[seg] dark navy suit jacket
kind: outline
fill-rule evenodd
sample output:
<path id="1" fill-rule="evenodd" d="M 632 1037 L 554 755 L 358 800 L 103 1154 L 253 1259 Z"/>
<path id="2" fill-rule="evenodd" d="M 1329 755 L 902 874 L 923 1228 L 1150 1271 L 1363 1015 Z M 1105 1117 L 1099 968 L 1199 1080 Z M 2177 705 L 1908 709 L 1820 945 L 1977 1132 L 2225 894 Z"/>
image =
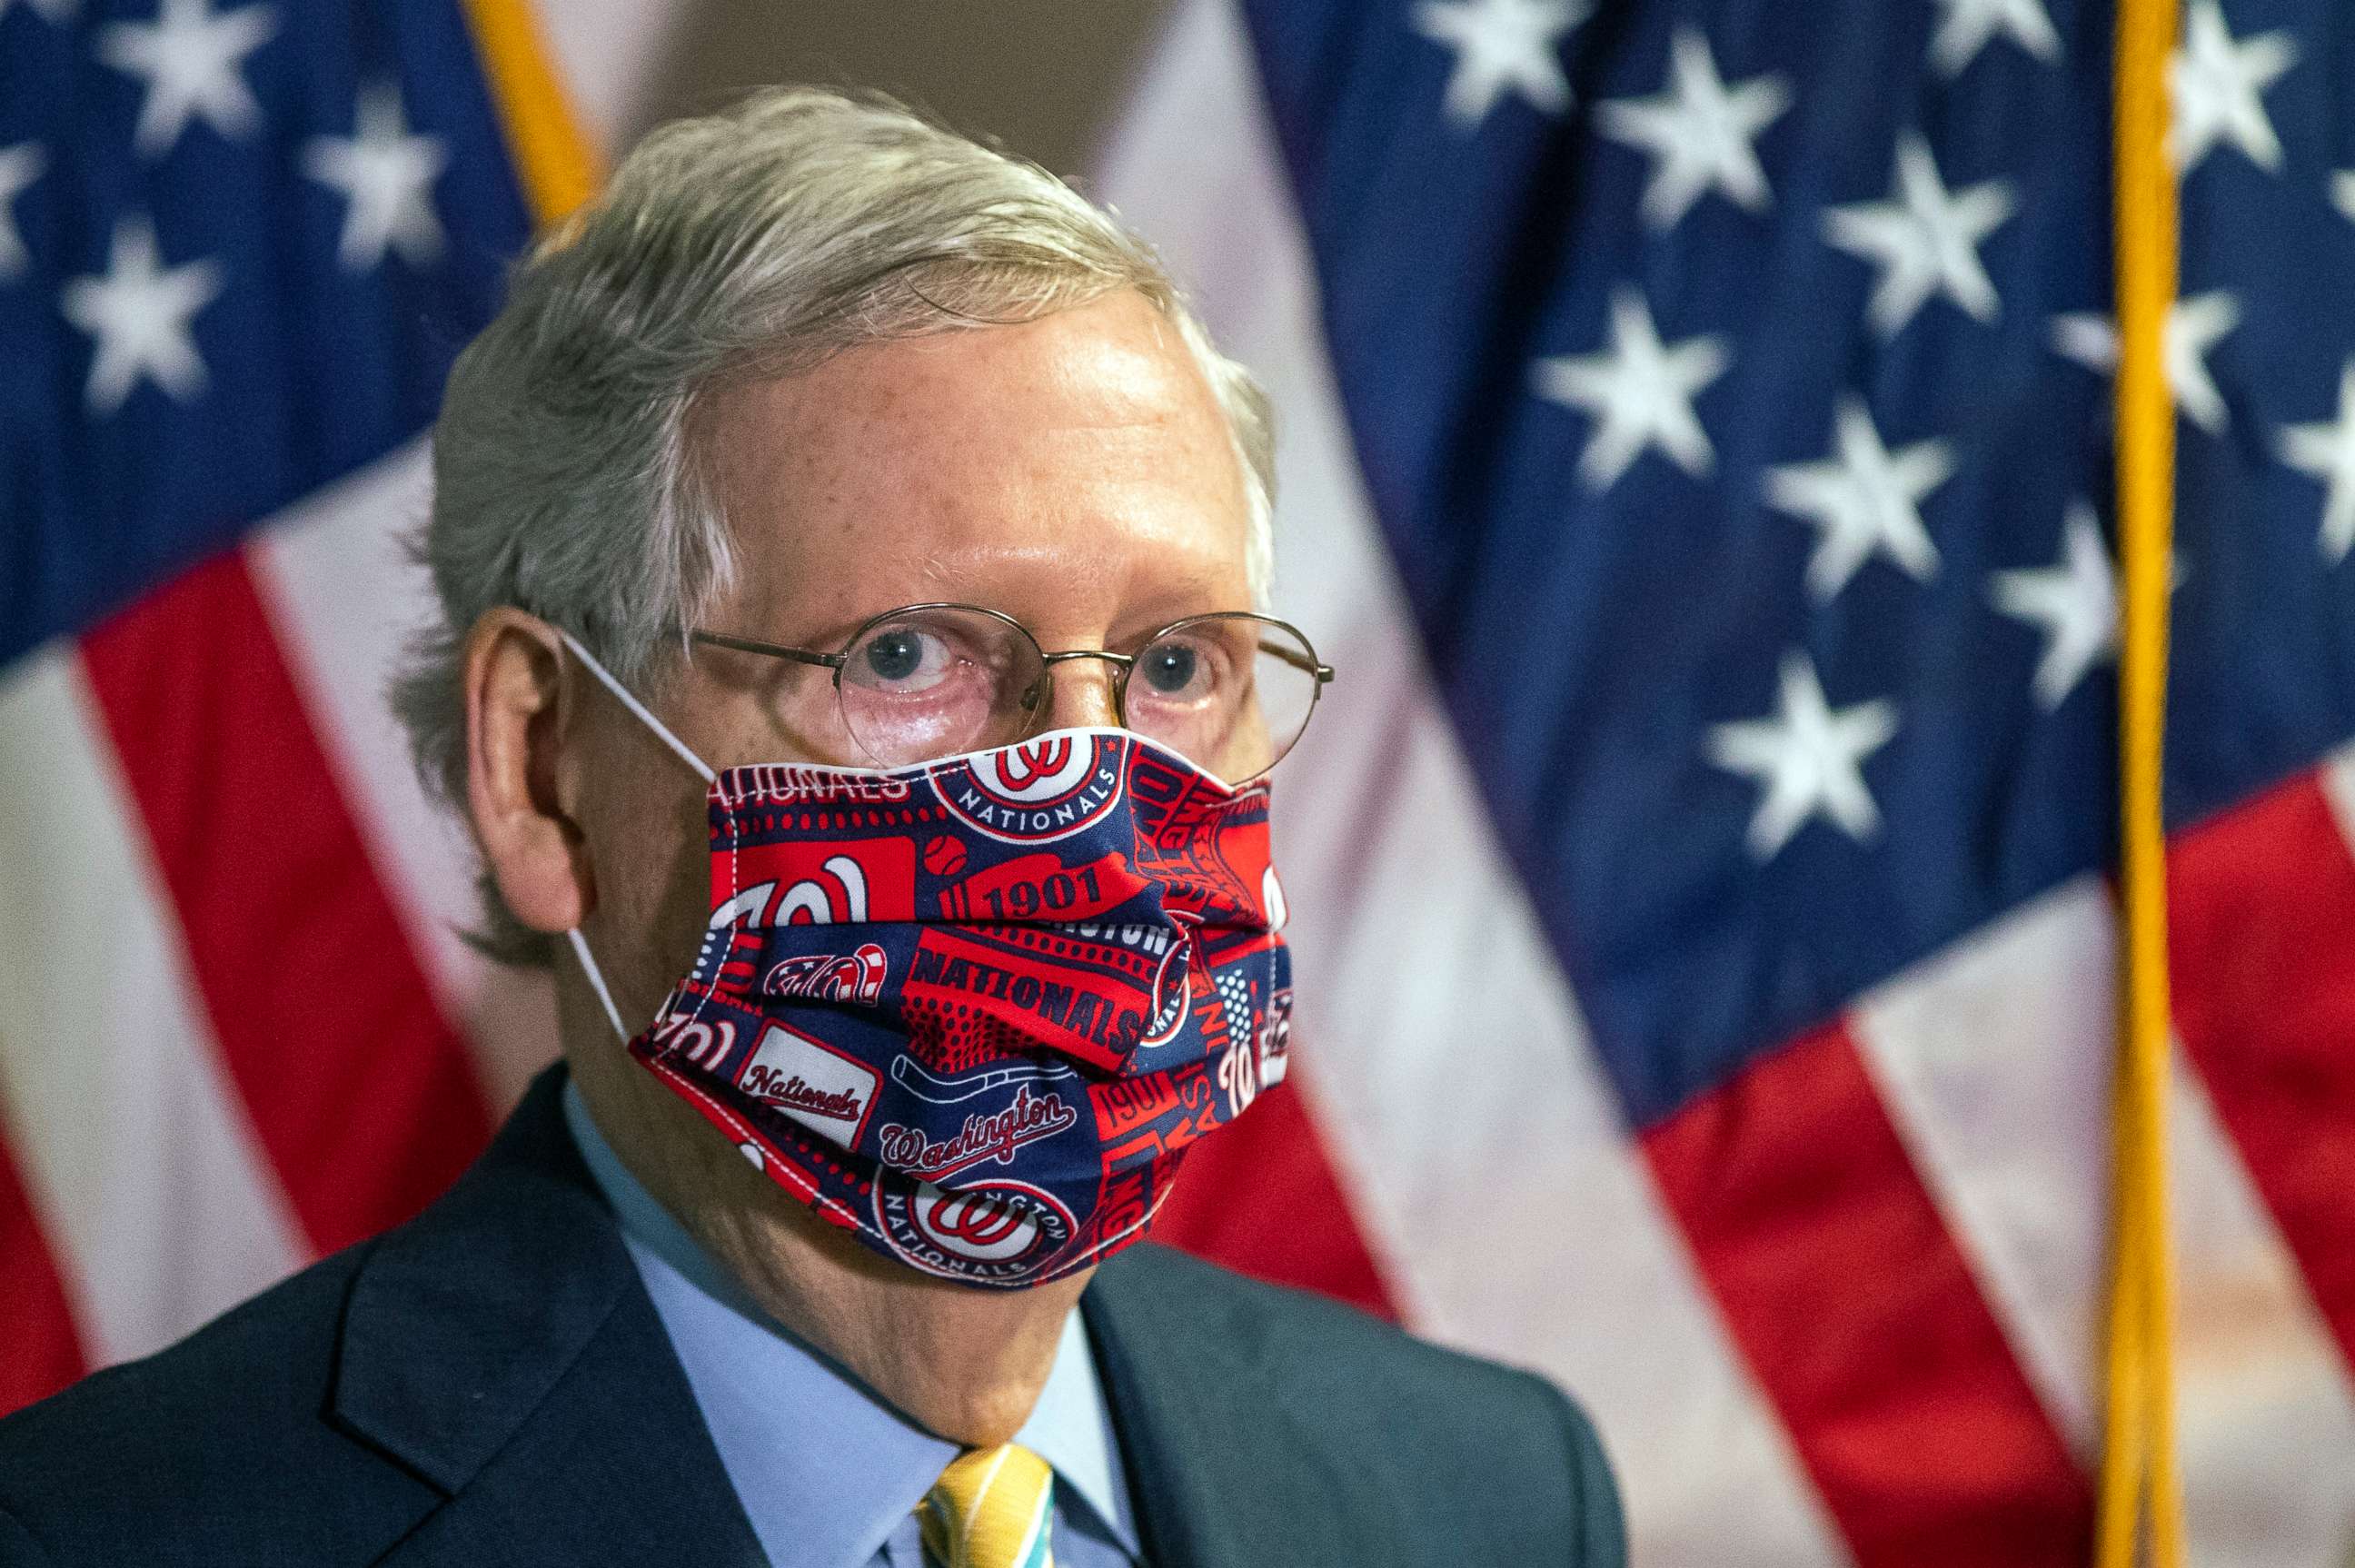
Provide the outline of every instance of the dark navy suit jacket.
<path id="1" fill-rule="evenodd" d="M 416 1221 L 316 1264 L 155 1357 L 104 1371 L 0 1424 L 0 1566 L 233 1565 L 622 1565 L 714 1568 L 763 1560 L 617 1228 L 562 1126 L 559 1068 L 541 1077 L 481 1162 Z M 1380 1564 L 1556 1564 L 1614 1568 L 1625 1562 L 1618 1498 L 1591 1426 L 1543 1381 L 1423 1345 L 1360 1314 L 1146 1245 L 1106 1264 L 1082 1299 L 1151 1562 L 1170 1568 L 1380 1568 Z"/>

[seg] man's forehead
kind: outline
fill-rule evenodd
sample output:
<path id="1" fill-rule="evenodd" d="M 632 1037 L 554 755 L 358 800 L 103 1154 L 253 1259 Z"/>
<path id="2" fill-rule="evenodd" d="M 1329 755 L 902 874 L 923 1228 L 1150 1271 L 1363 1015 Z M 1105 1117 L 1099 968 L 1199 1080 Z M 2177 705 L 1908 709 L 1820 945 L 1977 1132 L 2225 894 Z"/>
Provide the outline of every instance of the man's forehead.
<path id="1" fill-rule="evenodd" d="M 1142 296 L 1125 293 L 1019 325 L 960 329 L 854 347 L 804 376 L 730 389 L 704 423 L 709 454 L 756 595 L 773 601 L 783 584 L 760 580 L 805 571 L 819 554 L 833 576 L 896 571 L 908 586 L 1018 577 L 1025 568 L 1074 570 L 1084 554 L 1092 573 L 1130 571 L 1129 556 L 1155 556 L 1222 602 L 1246 591 L 1224 581 L 1245 570 L 1249 511 L 1243 472 L 1216 400 L 1178 332 Z M 887 559 L 845 560 L 852 549 Z"/>
<path id="2" fill-rule="evenodd" d="M 792 432 L 804 450 L 817 452 L 887 432 L 900 436 L 978 433 L 1007 441 L 1045 426 L 1078 429 L 1160 426 L 1169 439 L 1188 439 L 1206 428 L 1224 438 L 1216 400 L 1176 329 L 1143 296 L 1124 293 L 1022 323 L 953 329 L 852 347 L 801 376 L 741 384 L 712 400 L 720 438 Z"/>

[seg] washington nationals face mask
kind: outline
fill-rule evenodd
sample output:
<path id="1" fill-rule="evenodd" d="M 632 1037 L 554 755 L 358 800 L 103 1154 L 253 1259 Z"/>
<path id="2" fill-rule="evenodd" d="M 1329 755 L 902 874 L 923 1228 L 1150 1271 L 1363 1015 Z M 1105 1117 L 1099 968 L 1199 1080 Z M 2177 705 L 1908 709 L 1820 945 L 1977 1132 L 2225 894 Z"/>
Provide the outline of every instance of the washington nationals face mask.
<path id="1" fill-rule="evenodd" d="M 696 963 L 627 1049 L 781 1187 L 879 1252 L 927 1273 L 980 1286 L 1031 1286 L 1094 1263 L 1144 1236 L 1189 1144 L 1236 1117 L 1284 1072 L 1291 997 L 1281 893 L 1269 860 L 1266 785 L 1235 790 L 1169 750 L 1122 730 L 1063 730 L 999 749 L 893 771 L 762 763 L 715 773 L 568 636 L 591 672 L 708 781 L 711 915 Z M 579 932 L 570 940 L 617 1031 L 628 1036 Z"/>

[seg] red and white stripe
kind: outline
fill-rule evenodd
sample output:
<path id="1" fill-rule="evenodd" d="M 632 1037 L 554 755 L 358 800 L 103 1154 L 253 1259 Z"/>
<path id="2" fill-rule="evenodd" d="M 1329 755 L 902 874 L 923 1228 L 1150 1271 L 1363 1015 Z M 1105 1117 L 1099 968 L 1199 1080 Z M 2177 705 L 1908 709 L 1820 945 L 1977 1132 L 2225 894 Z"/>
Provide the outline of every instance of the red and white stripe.
<path id="1" fill-rule="evenodd" d="M 1282 601 L 1347 673 L 1276 792 L 1301 1003 L 1294 1081 L 1192 1158 L 1161 1232 L 1217 1256 L 1394 1312 L 1423 1333 L 1550 1374 L 1595 1412 L 1625 1485 L 1639 1560 L 1662 1565 L 2083 1562 L 2098 1417 L 2113 934 L 2110 894 L 2096 880 L 2065 885 L 1912 971 L 1639 1138 L 1629 1136 L 1526 896 L 1505 863 L 1433 691 L 1359 483 L 1319 334 L 1315 285 L 1241 27 L 1227 4 L 1188 4 L 1117 137 L 1101 187 L 1191 282 L 1221 342 L 1263 372 L 1283 412 Z M 413 447 L 328 490 L 80 642 L 50 647 L 0 676 L 0 1309 L 16 1353 L 0 1359 L 0 1408 L 94 1364 L 155 1349 L 312 1255 L 424 1200 L 550 1048 L 546 985 L 485 966 L 451 933 L 472 907 L 464 838 L 424 801 L 380 700 L 393 652 L 426 608 L 392 542 L 424 509 L 423 451 Z M 2341 1565 L 2355 1532 L 2355 751 L 2185 836 L 2173 853 L 2179 1030 L 2174 1158 L 2183 1283 L 2179 1386 L 2193 1554 L 2201 1564 Z M 666 9 L 605 1 L 547 10 L 556 48 L 609 128 L 634 113 Z"/>
<path id="2" fill-rule="evenodd" d="M 462 825 L 430 802 L 414 779 L 404 732 L 386 709 L 386 682 L 406 644 L 430 616 L 422 576 L 406 559 L 402 540 L 430 505 L 429 448 L 421 440 L 306 500 L 256 534 L 248 560 L 338 788 L 344 795 L 426 982 L 444 1017 L 463 1021 L 493 1104 L 508 1104 L 552 1051 L 552 997 L 545 977 L 500 968 L 468 946 L 460 934 L 477 913 L 471 848 Z"/>
<path id="3" fill-rule="evenodd" d="M 283 1191 L 269 1172 L 251 1118 L 230 1077 L 193 975 L 186 939 L 101 720 L 85 667 L 69 649 L 41 654 L 9 671 L 0 695 L 0 884 L 13 891 L 0 904 L 0 1104 L 5 1104 L 8 1150 L 69 1312 L 71 1341 L 95 1363 L 155 1350 L 302 1262 L 309 1250 Z M 36 1339 L 61 1338 L 68 1329 L 36 1318 Z"/>

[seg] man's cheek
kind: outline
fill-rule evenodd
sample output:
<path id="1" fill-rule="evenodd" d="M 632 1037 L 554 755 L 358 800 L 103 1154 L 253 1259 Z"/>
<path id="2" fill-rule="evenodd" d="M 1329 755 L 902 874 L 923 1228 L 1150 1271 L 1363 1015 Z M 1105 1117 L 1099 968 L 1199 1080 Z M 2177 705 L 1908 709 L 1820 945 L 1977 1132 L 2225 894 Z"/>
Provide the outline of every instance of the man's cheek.
<path id="1" fill-rule="evenodd" d="M 698 792 L 691 803 L 632 797 L 653 792 L 617 791 L 600 834 L 602 852 L 595 857 L 596 898 L 605 935 L 639 1019 L 649 1013 L 694 962 L 709 905 L 709 862 L 702 797 Z"/>

